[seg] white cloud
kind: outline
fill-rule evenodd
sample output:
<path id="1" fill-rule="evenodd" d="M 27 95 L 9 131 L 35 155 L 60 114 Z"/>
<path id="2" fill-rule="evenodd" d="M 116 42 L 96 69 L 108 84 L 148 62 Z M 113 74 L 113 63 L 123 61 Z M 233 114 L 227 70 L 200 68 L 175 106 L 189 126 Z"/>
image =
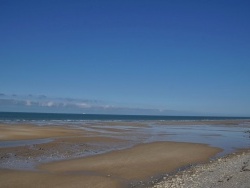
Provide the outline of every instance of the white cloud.
<path id="1" fill-rule="evenodd" d="M 27 100 L 25 104 L 27 106 L 31 106 L 32 104 L 33 103 L 29 100 Z"/>
<path id="2" fill-rule="evenodd" d="M 105 109 L 114 108 L 114 106 L 110 105 L 102 105 L 101 107 Z"/>
<path id="3" fill-rule="evenodd" d="M 101 113 L 120 114 L 151 114 L 151 115 L 155 114 L 159 115 L 160 114 L 169 114 L 167 115 L 176 114 L 181 114 L 174 111 L 168 111 L 161 109 L 147 108 L 143 108 L 129 107 L 121 105 L 114 105 L 97 100 L 79 99 L 56 98 L 46 97 L 48 96 L 32 95 L 23 96 L 19 95 L 16 96 L 3 94 L 0 97 L 0 110 L 4 111 L 8 111 L 9 108 L 13 111 L 37 111 L 48 112 L 48 110 L 51 112 L 74 112 L 78 113 L 83 111 L 87 113 L 98 113 L 103 114 Z"/>
<path id="4" fill-rule="evenodd" d="M 46 106 L 51 107 L 55 105 L 55 103 L 51 101 L 46 104 L 48 105 Z"/>
<path id="5" fill-rule="evenodd" d="M 47 101 L 45 102 L 40 102 L 39 105 L 45 107 L 50 107 L 57 106 L 57 104 L 55 102 L 51 101 Z"/>
<path id="6" fill-rule="evenodd" d="M 90 108 L 92 106 L 90 104 L 84 103 L 75 103 L 74 105 L 81 108 Z"/>

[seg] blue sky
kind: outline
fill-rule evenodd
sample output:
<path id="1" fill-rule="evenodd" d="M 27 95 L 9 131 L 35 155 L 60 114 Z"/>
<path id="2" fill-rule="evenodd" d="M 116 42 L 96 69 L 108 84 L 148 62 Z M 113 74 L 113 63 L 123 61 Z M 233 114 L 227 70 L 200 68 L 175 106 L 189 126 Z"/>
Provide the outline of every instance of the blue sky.
<path id="1" fill-rule="evenodd" d="M 14 1 L 0 0 L 0 90 L 1 96 L 0 111 L 34 111 L 77 112 L 122 113 L 116 109 L 125 109 L 121 112 L 130 114 L 143 113 L 147 110 L 155 110 L 167 115 L 172 111 L 181 114 L 250 116 L 250 23 L 250 1 L 211 0 L 183 1 L 176 0 L 136 1 L 113 1 L 109 0 L 73 1 L 54 0 L 48 1 Z M 77 101 L 98 101 L 98 108 L 102 106 L 112 106 L 111 110 L 93 111 L 93 105 L 82 107 L 66 109 L 62 106 L 55 108 L 43 108 L 38 97 L 31 99 L 28 95 L 37 96 L 46 95 L 48 102 L 58 103 L 58 99 L 73 99 Z M 14 102 L 8 104 L 8 100 L 27 101 L 16 106 Z M 27 100 L 33 101 L 33 105 L 28 105 Z"/>

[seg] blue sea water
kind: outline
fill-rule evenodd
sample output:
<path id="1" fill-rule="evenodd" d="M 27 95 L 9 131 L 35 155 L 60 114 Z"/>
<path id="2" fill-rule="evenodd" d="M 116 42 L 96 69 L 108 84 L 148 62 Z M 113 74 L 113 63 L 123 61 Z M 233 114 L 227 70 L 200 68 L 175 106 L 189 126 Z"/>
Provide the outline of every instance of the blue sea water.
<path id="1" fill-rule="evenodd" d="M 121 115 L 99 114 L 74 114 L 52 113 L 35 113 L 13 112 L 0 112 L 0 121 L 18 121 L 48 121 L 52 120 L 63 121 L 78 121 L 91 120 L 95 120 L 106 121 L 104 120 L 112 121 L 119 120 L 123 121 L 144 120 L 150 120 L 154 121 L 155 120 L 162 121 L 166 120 L 185 121 L 191 120 L 189 121 L 210 120 L 227 120 L 246 119 L 250 119 L 250 117 L 229 117 L 197 116 L 165 116 L 143 115 Z"/>

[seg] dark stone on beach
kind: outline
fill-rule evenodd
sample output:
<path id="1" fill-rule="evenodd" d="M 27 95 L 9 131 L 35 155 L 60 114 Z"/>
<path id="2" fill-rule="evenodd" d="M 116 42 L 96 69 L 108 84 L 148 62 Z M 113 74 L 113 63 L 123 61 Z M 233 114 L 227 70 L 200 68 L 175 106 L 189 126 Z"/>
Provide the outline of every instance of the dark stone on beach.
<path id="1" fill-rule="evenodd" d="M 228 182 L 232 177 L 233 176 L 229 176 L 227 179 Z"/>
<path id="2" fill-rule="evenodd" d="M 242 171 L 250 171 L 249 160 L 247 162 L 243 162 L 244 166 L 242 166 Z"/>
<path id="3" fill-rule="evenodd" d="M 243 166 L 242 169 L 242 171 L 250 171 L 250 167 L 248 166 Z"/>

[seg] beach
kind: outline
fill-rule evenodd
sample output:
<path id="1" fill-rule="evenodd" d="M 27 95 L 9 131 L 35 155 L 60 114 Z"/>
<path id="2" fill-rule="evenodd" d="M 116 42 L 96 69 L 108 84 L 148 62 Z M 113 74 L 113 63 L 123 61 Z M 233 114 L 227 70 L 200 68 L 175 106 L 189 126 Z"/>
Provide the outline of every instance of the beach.
<path id="1" fill-rule="evenodd" d="M 229 188 L 250 188 L 250 151 L 245 149 L 245 151 L 237 152 L 210 162 L 206 164 L 198 165 L 194 167 L 184 171 L 182 171 L 170 177 L 163 177 L 163 180 L 152 187 L 156 188 L 197 188 L 206 187 Z"/>
<path id="2" fill-rule="evenodd" d="M 240 148 L 249 148 L 249 120 L 224 120 L 220 121 L 124 121 L 94 121 L 57 124 L 43 124 L 25 123 L 11 124 L 1 123 L 0 128 L 0 156 L 1 160 L 0 167 L 0 187 L 112 187 L 196 187 L 205 187 L 190 183 L 190 177 L 196 176 L 195 182 L 201 183 L 201 180 L 210 179 L 209 175 L 213 174 L 224 181 L 223 177 L 215 174 L 219 170 L 213 169 L 214 174 L 209 171 L 213 168 L 219 166 L 223 162 L 223 166 L 229 166 L 224 161 L 237 166 L 242 169 L 242 162 L 246 167 L 242 170 L 243 175 L 249 173 L 248 169 L 249 151 L 243 151 L 232 157 L 232 153 L 237 152 Z M 224 185 L 218 179 L 217 184 L 207 184 L 217 187 Z M 232 143 L 225 145 L 230 137 Z M 204 169 L 209 169 L 205 174 Z M 246 179 L 242 178 L 241 183 Z M 243 158 L 236 156 L 244 156 Z"/>
<path id="3" fill-rule="evenodd" d="M 250 1 L 209 1 L 139 0 L 135 1 L 95 0 L 27 0 L 0 0 L 0 121 L 0 188 L 163 188 L 250 188 L 250 41 Z"/>

